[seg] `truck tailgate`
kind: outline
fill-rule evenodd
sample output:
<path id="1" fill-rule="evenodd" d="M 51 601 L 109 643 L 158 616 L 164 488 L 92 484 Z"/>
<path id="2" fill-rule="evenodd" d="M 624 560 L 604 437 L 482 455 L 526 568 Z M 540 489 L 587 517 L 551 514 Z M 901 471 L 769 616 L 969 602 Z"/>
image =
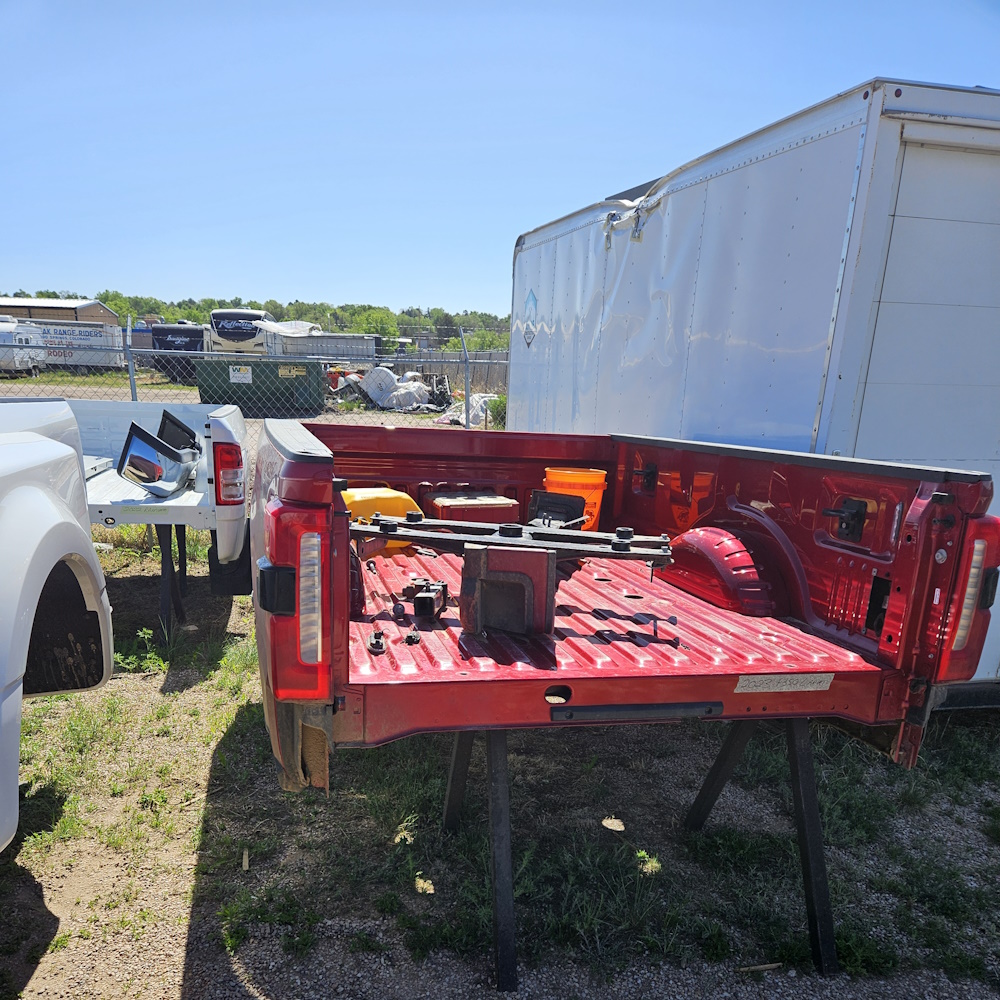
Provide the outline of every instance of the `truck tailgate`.
<path id="1" fill-rule="evenodd" d="M 216 527 L 215 496 L 192 487 L 165 498 L 153 496 L 139 486 L 120 477 L 115 467 L 109 467 L 88 479 L 86 485 L 90 520 L 94 523 L 111 525 L 128 523 L 151 524 L 181 524 L 198 529 L 212 529 Z"/>

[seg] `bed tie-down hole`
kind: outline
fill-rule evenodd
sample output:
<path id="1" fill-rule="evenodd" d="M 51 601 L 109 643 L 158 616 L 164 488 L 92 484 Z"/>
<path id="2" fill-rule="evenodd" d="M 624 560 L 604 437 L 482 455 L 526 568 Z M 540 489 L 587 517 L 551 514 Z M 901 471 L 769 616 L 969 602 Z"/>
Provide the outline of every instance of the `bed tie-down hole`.
<path id="1" fill-rule="evenodd" d="M 566 704 L 570 702 L 572 695 L 571 688 L 565 685 L 554 685 L 547 688 L 544 696 L 547 703 L 555 705 Z"/>

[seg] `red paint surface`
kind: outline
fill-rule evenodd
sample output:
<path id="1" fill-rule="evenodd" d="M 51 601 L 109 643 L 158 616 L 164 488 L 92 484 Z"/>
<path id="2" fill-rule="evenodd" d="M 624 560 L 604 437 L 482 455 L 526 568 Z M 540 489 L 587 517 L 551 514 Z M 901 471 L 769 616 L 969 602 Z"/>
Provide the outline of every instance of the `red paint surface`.
<path id="1" fill-rule="evenodd" d="M 650 575 L 644 563 L 587 560 L 571 574 L 561 573 L 557 585 L 555 627 L 553 636 L 518 636 L 498 632 L 482 637 L 462 633 L 454 601 L 436 622 L 392 618 L 392 607 L 413 575 L 444 580 L 455 594 L 461 580 L 461 559 L 450 554 L 436 557 L 397 555 L 373 560 L 377 572 L 364 571 L 368 615 L 350 625 L 349 686 L 366 694 L 363 724 L 344 716 L 341 740 L 372 744 L 427 729 L 540 726 L 551 722 L 544 691 L 555 685 L 570 687 L 572 705 L 650 704 L 723 701 L 723 717 L 830 713 L 873 723 L 884 670 L 853 652 L 773 618 L 749 617 L 714 607 Z M 765 675 L 774 678 L 790 675 L 835 675 L 826 690 L 736 694 L 740 676 Z M 388 650 L 376 656 L 368 651 L 368 638 L 376 628 L 384 633 Z M 416 622 L 422 642 L 409 646 L 403 638 Z"/>

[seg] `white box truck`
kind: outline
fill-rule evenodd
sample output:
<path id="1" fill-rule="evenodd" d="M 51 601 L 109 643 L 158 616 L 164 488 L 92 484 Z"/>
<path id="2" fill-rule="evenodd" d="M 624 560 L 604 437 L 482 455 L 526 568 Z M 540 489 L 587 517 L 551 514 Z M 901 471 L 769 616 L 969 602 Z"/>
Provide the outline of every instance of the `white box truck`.
<path id="1" fill-rule="evenodd" d="M 86 371 L 93 369 L 122 368 L 126 366 L 123 331 L 115 325 L 91 321 L 43 321 L 38 322 L 41 343 L 45 346 L 48 365 Z"/>
<path id="2" fill-rule="evenodd" d="M 513 430 L 631 433 L 981 470 L 1000 475 L 1000 91 L 874 79 L 708 154 L 660 178 L 522 235 L 515 244 L 507 427 Z M 977 677 L 994 680 L 1000 673 L 1000 628 L 992 628 Z"/>

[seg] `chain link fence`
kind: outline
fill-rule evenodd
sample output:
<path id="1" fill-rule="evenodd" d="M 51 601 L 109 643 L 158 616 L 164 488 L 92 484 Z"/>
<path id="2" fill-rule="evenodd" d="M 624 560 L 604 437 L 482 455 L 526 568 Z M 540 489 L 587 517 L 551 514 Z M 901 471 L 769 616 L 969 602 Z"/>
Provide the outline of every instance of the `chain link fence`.
<path id="1" fill-rule="evenodd" d="M 165 351 L 124 347 L 120 350 L 77 348 L 62 350 L 0 345 L 0 394 L 8 396 L 86 398 L 104 400 L 236 404 L 247 419 L 249 452 L 255 453 L 264 417 L 287 417 L 305 421 L 440 428 L 465 427 L 493 430 L 504 427 L 508 364 L 507 352 L 409 352 L 365 358 Z"/>

